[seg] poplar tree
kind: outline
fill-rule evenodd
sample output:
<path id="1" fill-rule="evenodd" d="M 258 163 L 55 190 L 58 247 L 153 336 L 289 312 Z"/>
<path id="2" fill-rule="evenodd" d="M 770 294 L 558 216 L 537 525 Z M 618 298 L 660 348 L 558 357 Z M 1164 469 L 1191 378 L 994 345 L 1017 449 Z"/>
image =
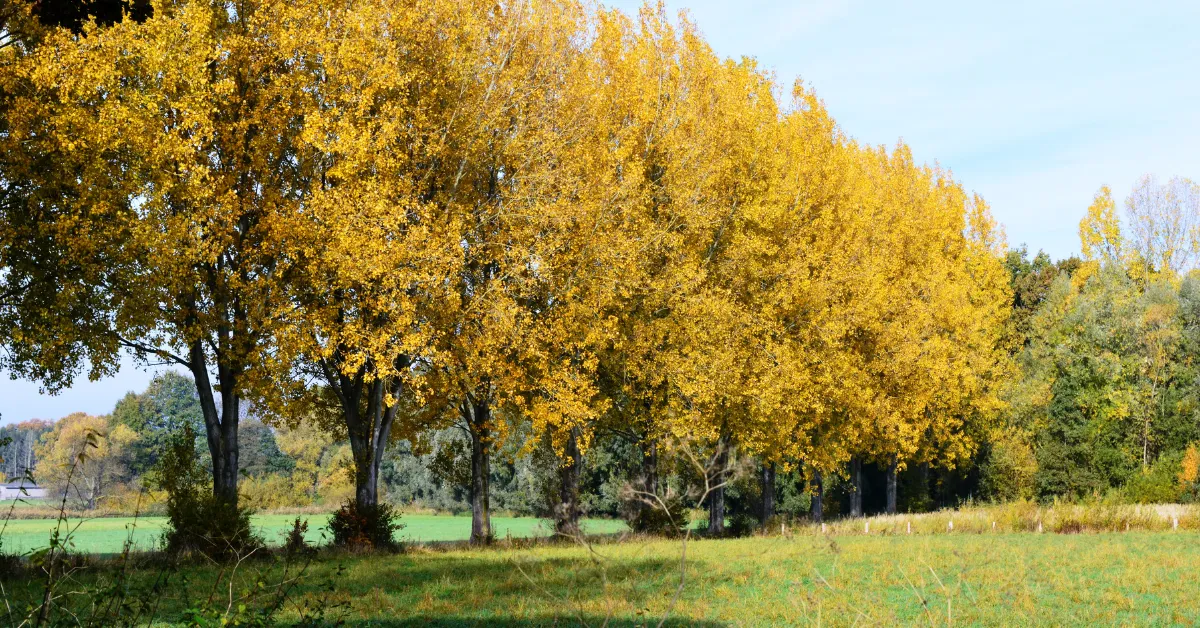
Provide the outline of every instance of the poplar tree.
<path id="1" fill-rule="evenodd" d="M 238 429 L 242 398 L 276 376 L 271 347 L 289 266 L 281 248 L 280 218 L 301 205 L 311 179 L 296 148 L 302 121 L 313 99 L 302 90 L 284 35 L 296 27 L 297 5 L 279 2 L 221 3 L 190 2 L 155 6 L 154 15 L 141 24 L 128 20 L 104 29 L 86 25 L 81 36 L 62 28 L 47 34 L 41 45 L 11 67 L 10 77 L 25 87 L 10 103 L 4 152 L 26 166 L 20 177 L 33 183 L 35 206 L 53 219 L 31 226 L 31 238 L 45 238 L 50 249 L 62 252 L 57 267 L 75 269 L 72 282 L 56 282 L 53 298 L 73 297 L 64 316 L 51 316 L 43 302 L 25 310 L 20 367 L 34 374 L 79 363 L 86 350 L 94 378 L 115 370 L 118 350 L 125 347 L 147 361 L 175 363 L 189 370 L 196 384 L 213 466 L 213 494 L 221 504 L 237 507 Z"/>

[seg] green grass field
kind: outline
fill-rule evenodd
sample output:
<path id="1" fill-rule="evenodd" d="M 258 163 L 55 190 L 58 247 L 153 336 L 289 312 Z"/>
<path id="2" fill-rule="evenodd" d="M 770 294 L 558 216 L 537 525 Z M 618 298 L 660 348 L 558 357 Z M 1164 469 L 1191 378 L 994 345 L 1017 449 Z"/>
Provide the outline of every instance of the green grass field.
<path id="1" fill-rule="evenodd" d="M 575 545 L 445 551 L 417 549 L 403 555 L 367 556 L 325 554 L 313 564 L 278 619 L 294 621 L 305 604 L 325 606 L 348 623 L 392 626 L 562 624 L 654 625 L 670 611 L 670 625 L 952 625 L 1187 625 L 1200 619 L 1197 572 L 1200 561 L 1200 533 L 1182 531 L 1059 535 L 1030 533 L 844 536 L 831 538 L 815 535 L 696 541 L 688 544 L 687 579 L 676 604 L 671 606 L 680 576 L 680 543 L 662 540 L 601 544 L 590 550 Z M 217 569 L 203 565 L 187 569 L 187 586 L 168 588 L 157 618 L 178 622 L 182 610 L 213 594 L 224 609 L 227 585 L 214 586 Z M 281 567 L 268 561 L 241 566 L 234 592 L 253 582 L 279 582 Z M 18 581 L 8 589 L 17 602 L 37 594 L 35 581 Z M 155 573 L 139 572 L 138 577 L 149 581 Z M 94 578 L 97 571 L 88 570 L 83 577 Z"/>
<path id="2" fill-rule="evenodd" d="M 138 519 L 135 529 L 133 517 L 108 517 L 68 521 L 74 531 L 71 538 L 75 552 L 103 554 L 120 552 L 132 529 L 135 549 L 151 550 L 156 548 L 166 521 L 164 517 L 143 517 Z M 399 533 L 400 539 L 417 542 L 467 540 L 470 535 L 471 517 L 427 515 L 402 515 L 401 521 L 405 527 Z M 0 547 L 4 552 L 20 554 L 47 545 L 57 521 L 50 519 L 15 519 L 9 521 L 0 540 Z M 520 518 L 492 517 L 494 533 L 497 538 L 525 538 L 550 535 L 548 521 L 526 517 Z M 279 545 L 297 515 L 268 514 L 252 517 L 253 526 L 270 545 Z M 300 515 L 310 523 L 307 536 L 311 543 L 320 544 L 329 515 Z M 596 519 L 584 521 L 585 531 L 598 534 L 618 532 L 626 528 L 622 522 Z"/>

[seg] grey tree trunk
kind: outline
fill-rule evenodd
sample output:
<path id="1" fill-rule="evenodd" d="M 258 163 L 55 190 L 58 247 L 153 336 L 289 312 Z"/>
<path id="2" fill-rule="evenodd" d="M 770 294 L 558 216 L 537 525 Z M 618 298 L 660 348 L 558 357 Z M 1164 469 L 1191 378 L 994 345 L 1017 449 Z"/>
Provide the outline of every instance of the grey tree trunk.
<path id="1" fill-rule="evenodd" d="M 397 399 L 400 393 L 398 383 L 375 380 L 370 386 L 366 414 L 358 416 L 353 428 L 348 431 L 357 435 L 350 439 L 356 470 L 356 501 L 359 506 L 372 507 L 378 505 L 378 481 L 382 462 L 389 441 L 391 429 L 398 411 L 398 403 L 386 408 L 384 397 L 384 391 L 389 388 L 393 397 Z"/>
<path id="2" fill-rule="evenodd" d="M 887 514 L 895 514 L 897 510 L 897 469 L 898 463 L 897 458 L 893 455 L 887 470 Z"/>
<path id="3" fill-rule="evenodd" d="M 381 465 L 390 437 L 390 432 L 399 408 L 399 402 L 387 407 L 385 399 L 389 394 L 397 400 L 402 392 L 400 380 L 379 378 L 366 382 L 372 364 L 365 364 L 351 375 L 343 373 L 339 366 L 342 362 L 339 356 L 330 361 L 322 362 L 321 366 L 326 382 L 336 393 L 342 412 L 343 421 L 346 427 L 355 466 L 355 502 L 360 507 L 371 508 L 378 505 L 378 481 Z M 409 358 L 401 355 L 394 366 L 400 369 L 408 368 Z"/>
<path id="4" fill-rule="evenodd" d="M 234 392 L 237 388 L 237 371 L 222 363 L 218 355 L 218 381 L 223 391 L 220 400 L 221 406 L 219 411 L 209 375 L 207 361 L 201 340 L 195 340 L 189 349 L 189 367 L 194 379 L 205 424 L 206 439 L 212 460 L 213 494 L 216 499 L 236 509 L 238 502 L 238 457 L 239 397 Z"/>
<path id="5" fill-rule="evenodd" d="M 653 441 L 647 442 L 643 440 L 642 476 L 643 484 L 643 490 L 652 495 L 657 495 L 659 490 L 657 443 Z"/>
<path id="6" fill-rule="evenodd" d="M 568 437 L 564 452 L 564 459 L 559 467 L 560 495 L 559 503 L 555 511 L 555 529 L 557 534 L 565 537 L 576 538 L 580 535 L 579 521 L 581 516 L 579 486 L 581 467 L 581 456 L 579 448 L 576 429 L 572 429 Z"/>
<path id="7" fill-rule="evenodd" d="M 724 532 L 725 502 L 725 490 L 724 485 L 711 490 L 709 497 L 709 512 L 708 533 L 713 536 L 721 536 Z"/>
<path id="8" fill-rule="evenodd" d="M 713 462 L 714 466 L 713 475 L 711 481 L 713 486 L 710 491 L 709 498 L 709 512 L 708 533 L 713 536 L 720 536 L 724 534 L 725 506 L 725 484 L 728 479 L 729 451 L 730 445 L 728 435 L 723 433 L 718 442 L 718 450 Z"/>
<path id="9" fill-rule="evenodd" d="M 774 462 L 767 462 L 762 465 L 761 472 L 761 497 L 762 507 L 760 516 L 761 522 L 764 526 L 775 514 L 776 505 L 775 494 L 776 466 Z"/>
<path id="10" fill-rule="evenodd" d="M 489 489 L 488 485 L 490 470 L 490 404 L 485 398 L 478 400 L 470 400 L 463 405 L 467 415 L 466 420 L 471 438 L 471 482 L 470 499 L 472 510 L 472 527 L 470 543 L 474 545 L 488 544 L 492 539 L 492 532 L 490 522 Z"/>
<path id="11" fill-rule="evenodd" d="M 862 466 L 861 459 L 856 457 L 851 459 L 851 468 L 850 517 L 861 517 L 863 514 L 862 501 Z"/>
<path id="12" fill-rule="evenodd" d="M 812 520 L 816 523 L 821 523 L 823 520 L 823 508 L 824 488 L 822 475 L 820 471 L 814 471 L 814 481 L 813 492 L 811 500 L 811 512 Z"/>

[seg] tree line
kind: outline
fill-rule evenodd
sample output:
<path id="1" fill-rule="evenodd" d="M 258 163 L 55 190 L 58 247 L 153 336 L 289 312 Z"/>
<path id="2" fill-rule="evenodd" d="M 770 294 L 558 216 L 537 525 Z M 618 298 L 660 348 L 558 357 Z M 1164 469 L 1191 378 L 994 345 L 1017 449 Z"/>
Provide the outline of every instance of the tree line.
<path id="1" fill-rule="evenodd" d="M 238 510 L 246 406 L 277 430 L 316 427 L 349 444 L 354 491 L 349 507 L 369 520 L 380 512 L 379 484 L 389 443 L 404 441 L 419 449 L 448 429 L 460 434 L 474 542 L 487 541 L 496 452 L 551 451 L 557 483 L 556 526 L 567 535 L 578 529 L 583 459 L 619 433 L 640 463 L 634 492 L 657 494 L 665 458 L 700 460 L 712 532 L 722 531 L 736 460 L 759 460 L 764 517 L 779 474 L 803 480 L 817 518 L 823 515 L 825 486 L 846 484 L 850 515 L 863 514 L 864 476 L 883 475 L 884 510 L 896 511 L 904 502 L 902 473 L 977 468 L 1010 404 L 1006 386 L 1018 372 L 1012 261 L 986 204 L 941 168 L 916 164 L 907 146 L 863 146 L 842 132 L 813 91 L 799 82 L 786 91 L 752 59 L 721 59 L 690 22 L 649 4 L 635 16 L 565 0 L 525 0 L 509 3 L 425 0 L 182 2 L 142 7 L 128 19 L 39 20 L 37 4 L 6 3 L 0 79 L 0 283 L 0 366 L 56 392 L 79 376 L 111 375 L 123 354 L 186 371 L 194 389 L 214 504 Z M 1159 258 L 1146 257 L 1143 276 L 1160 270 Z"/>

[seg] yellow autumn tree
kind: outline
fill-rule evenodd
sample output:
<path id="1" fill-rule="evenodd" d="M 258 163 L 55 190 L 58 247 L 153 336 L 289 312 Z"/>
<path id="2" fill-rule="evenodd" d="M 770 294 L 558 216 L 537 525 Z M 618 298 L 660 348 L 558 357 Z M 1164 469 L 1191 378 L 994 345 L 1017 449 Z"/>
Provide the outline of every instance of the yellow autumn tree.
<path id="1" fill-rule="evenodd" d="M 234 10 L 224 3 L 193 2 L 155 4 L 153 17 L 140 24 L 128 21 L 102 29 L 88 25 L 81 36 L 60 28 L 46 35 L 43 43 L 11 67 L 12 78 L 25 86 L 9 107 L 5 154 L 20 154 L 30 168 L 22 174 L 38 188 L 38 205 L 63 217 L 37 226 L 30 237 L 47 239 L 72 263 L 88 272 L 72 291 L 85 291 L 85 316 L 96 376 L 115 366 L 116 348 L 126 347 L 147 361 L 175 363 L 188 369 L 196 381 L 213 465 L 213 492 L 218 502 L 237 505 L 239 400 L 276 379 L 281 368 L 271 347 L 284 305 L 283 284 L 290 273 L 285 219 L 304 205 L 316 166 L 299 146 L 304 118 L 320 107 L 313 94 L 304 90 L 304 66 L 296 56 L 302 32 L 313 33 L 311 5 L 268 1 L 242 3 Z M 25 326 L 26 364 L 43 369 L 76 349 L 55 341 L 55 327 Z M 35 165 L 46 158 L 60 165 L 40 173 Z M 76 324 L 56 318 L 50 322 L 70 331 Z"/>
<path id="2" fill-rule="evenodd" d="M 969 197 L 945 172 L 914 164 L 907 148 L 901 145 L 889 155 L 881 151 L 867 151 L 873 203 L 880 211 L 877 236 L 860 235 L 860 240 L 880 239 L 865 282 L 863 321 L 856 334 L 855 350 L 865 373 L 861 406 L 849 408 L 860 436 L 852 470 L 853 482 L 852 514 L 861 514 L 861 496 L 858 491 L 860 458 L 874 461 L 888 469 L 888 511 L 896 508 L 896 470 L 909 462 L 938 462 L 950 467 L 968 456 L 999 407 L 994 384 L 1003 373 L 1006 355 L 999 345 L 1010 299 L 999 251 L 1001 244 L 982 199 Z"/>
<path id="3" fill-rule="evenodd" d="M 1123 251 L 1119 220 L 1115 210 L 1115 206 L 1109 186 L 1105 185 L 1099 189 L 1079 226 L 1082 256 L 1088 261 L 1118 261 L 1122 259 Z"/>
<path id="4" fill-rule="evenodd" d="M 129 445 L 138 437 L 128 426 L 120 425 L 110 428 L 107 417 L 74 412 L 56 422 L 52 430 L 43 435 L 34 452 L 39 461 L 37 479 L 51 490 L 56 497 L 79 503 L 86 509 L 95 509 L 99 501 L 117 487 L 131 478 L 129 466 Z"/>

